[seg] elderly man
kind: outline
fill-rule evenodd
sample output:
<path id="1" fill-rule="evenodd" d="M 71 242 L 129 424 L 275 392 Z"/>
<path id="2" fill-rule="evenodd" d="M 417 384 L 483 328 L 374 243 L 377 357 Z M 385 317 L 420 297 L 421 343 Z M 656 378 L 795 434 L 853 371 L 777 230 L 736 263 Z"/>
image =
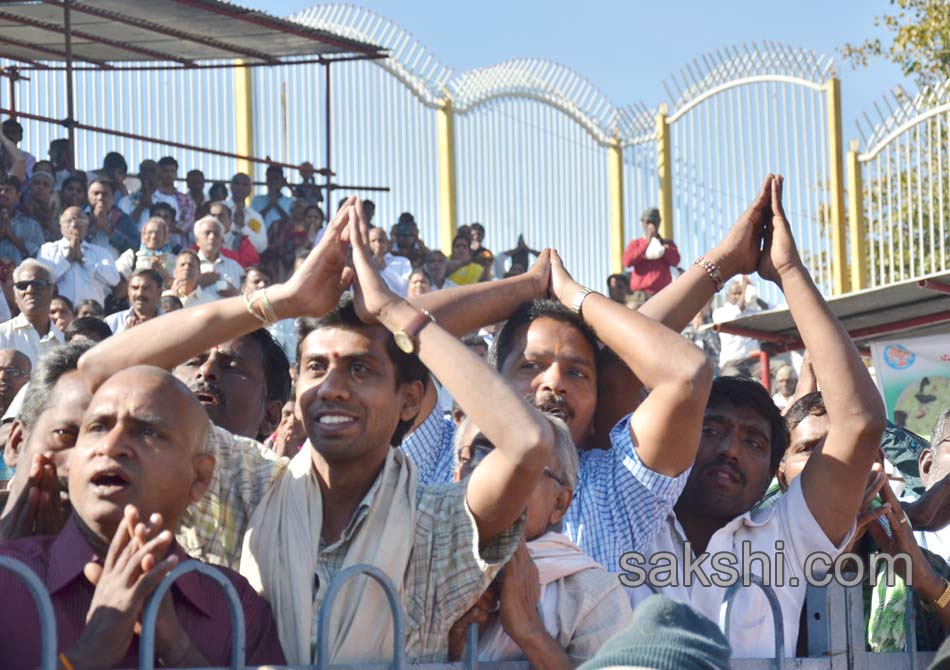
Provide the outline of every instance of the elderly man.
<path id="1" fill-rule="evenodd" d="M 73 513 L 58 535 L 29 538 L 0 545 L 0 553 L 24 561 L 43 579 L 51 595 L 56 618 L 61 665 L 70 668 L 129 667 L 136 664 L 139 654 L 136 627 L 147 599 L 169 571 L 187 557 L 172 539 L 188 503 L 200 499 L 211 479 L 215 457 L 204 452 L 208 429 L 206 417 L 190 392 L 167 372 L 147 367 L 135 367 L 115 375 L 98 389 L 85 412 L 70 460 L 69 487 Z M 190 667 L 228 664 L 231 646 L 226 599 L 208 578 L 193 573 L 177 581 L 156 628 L 156 660 L 161 666 Z M 4 667 L 34 667 L 39 661 L 39 632 L 34 603 L 26 588 L 8 571 L 2 575 L 6 606 L 0 614 L 3 627 L 20 642 L 0 649 L 0 664 Z M 278 665 L 284 662 L 270 609 L 239 575 L 219 567 L 239 593 L 246 619 L 249 663 Z"/>
<path id="2" fill-rule="evenodd" d="M 49 268 L 41 262 L 33 259 L 27 259 L 14 270 L 13 281 L 16 303 L 20 311 L 18 316 L 0 325 L 0 347 L 17 349 L 28 357 L 34 366 L 41 356 L 64 341 L 62 333 L 52 320 L 50 311 L 53 289 L 52 275 Z"/>
<path id="3" fill-rule="evenodd" d="M 244 230 L 237 231 L 233 226 L 231 210 L 224 202 L 216 202 L 209 205 L 209 215 L 217 219 L 224 227 L 224 231 L 221 253 L 237 262 L 244 268 L 256 265 L 261 261 L 257 251 Z"/>
<path id="4" fill-rule="evenodd" d="M 236 233 L 242 233 L 248 237 L 258 253 L 263 253 L 268 247 L 269 242 L 266 225 L 261 214 L 251 207 L 245 206 L 247 198 L 250 194 L 252 185 L 250 177 L 243 173 L 236 173 L 231 180 L 231 198 L 224 201 L 231 211 L 233 228 Z"/>
<path id="5" fill-rule="evenodd" d="M 85 240 L 89 225 L 88 216 L 78 207 L 68 207 L 60 216 L 60 226 L 63 237 L 56 241 L 43 244 L 38 255 L 39 259 L 44 261 L 50 266 L 60 294 L 65 295 L 75 306 L 84 300 L 91 299 L 103 305 L 108 290 L 119 282 L 120 276 L 115 266 L 110 252 Z"/>
<path id="6" fill-rule="evenodd" d="M 197 247 L 201 273 L 198 284 L 216 298 L 238 296 L 243 270 L 236 261 L 221 254 L 224 231 L 224 227 L 214 216 L 205 216 L 194 224 L 194 233 Z"/>
<path id="7" fill-rule="evenodd" d="M 114 313 L 106 317 L 105 321 L 115 335 L 116 334 L 154 318 L 161 314 L 159 302 L 163 283 L 161 275 L 153 269 L 143 268 L 134 272 L 128 282 L 128 297 L 130 305 L 129 309 Z"/>
<path id="8" fill-rule="evenodd" d="M 139 235 L 137 227 L 131 218 L 115 205 L 115 183 L 105 179 L 96 179 L 87 186 L 88 207 L 87 211 L 90 221 L 89 242 L 111 250 L 116 259 L 126 251 L 137 249 Z"/>
<path id="9" fill-rule="evenodd" d="M 775 374 L 775 380 L 776 392 L 772 397 L 773 401 L 779 409 L 784 411 L 795 399 L 798 378 L 793 367 L 787 364 L 783 364 Z"/>
<path id="10" fill-rule="evenodd" d="M 202 290 L 198 283 L 200 272 L 200 261 L 196 252 L 189 250 L 182 250 L 176 257 L 171 288 L 163 293 L 163 296 L 170 295 L 177 297 L 184 307 L 210 302 L 215 299 L 210 293 Z"/>
<path id="11" fill-rule="evenodd" d="M 314 662 L 314 619 L 330 583 L 343 567 L 362 562 L 377 566 L 395 582 L 407 611 L 421 614 L 408 622 L 405 643 L 411 660 L 445 659 L 447 652 L 446 626 L 472 606 L 517 546 L 523 508 L 541 475 L 554 439 L 550 424 L 461 343 L 419 311 L 389 291 L 372 264 L 361 204 L 353 197 L 331 223 L 323 240 L 289 281 L 253 294 L 248 302 L 238 297 L 178 312 L 109 340 L 82 360 L 81 368 L 94 385 L 109 372 L 143 359 L 167 365 L 258 328 L 259 323 L 306 315 L 320 318 L 300 346 L 296 412 L 304 422 L 310 443 L 286 466 L 270 470 L 274 479 L 253 516 L 241 525 L 248 530 L 241 559 L 243 573 L 270 597 L 288 662 L 300 665 Z M 425 365 L 437 375 L 496 447 L 463 488 L 418 486 L 414 469 L 399 450 L 393 449 L 418 413 L 428 377 Z M 358 579 L 343 590 L 329 641 L 331 663 L 376 662 L 390 657 L 394 630 L 380 590 Z M 213 542 L 225 517 L 236 523 L 246 506 L 223 504 L 211 513 L 219 515 L 195 524 L 195 532 Z M 347 269 L 347 238 L 353 242 L 357 299 L 334 310 L 353 271 Z M 221 499 L 235 486 L 229 481 Z"/>
<path id="12" fill-rule="evenodd" d="M 0 415 L 4 414 L 19 391 L 29 380 L 32 368 L 31 360 L 23 353 L 11 348 L 0 349 Z"/>
<path id="13" fill-rule="evenodd" d="M 607 640 L 626 626 L 632 613 L 626 593 L 616 577 L 605 570 L 561 533 L 563 519 L 577 486 L 578 460 L 576 448 L 564 421 L 548 415 L 556 434 L 555 448 L 527 504 L 524 540 L 499 579 L 453 627 L 450 633 L 450 659 L 458 660 L 466 641 L 466 626 L 473 621 L 482 624 L 478 653 L 479 660 L 487 662 L 526 659 L 536 668 L 572 670 L 578 662 L 591 658 Z M 467 417 L 456 434 L 455 451 L 458 459 L 454 479 L 463 481 L 494 447 Z"/>

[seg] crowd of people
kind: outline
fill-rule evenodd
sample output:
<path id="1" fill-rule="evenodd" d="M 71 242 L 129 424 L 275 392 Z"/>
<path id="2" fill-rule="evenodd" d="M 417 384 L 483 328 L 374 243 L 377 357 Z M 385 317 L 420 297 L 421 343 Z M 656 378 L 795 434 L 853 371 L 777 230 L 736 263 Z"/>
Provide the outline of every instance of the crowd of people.
<path id="1" fill-rule="evenodd" d="M 333 663 L 385 662 L 400 643 L 411 662 L 527 659 L 533 668 L 728 668 L 731 658 L 771 658 L 774 646 L 770 603 L 758 589 L 739 590 L 728 640 L 715 625 L 728 583 L 710 578 L 730 557 L 738 575 L 785 575 L 772 585 L 782 616 L 780 635 L 789 656 L 809 649 L 802 615 L 813 556 L 849 556 L 851 571 L 868 566 L 875 552 L 911 558 L 894 562 L 897 580 L 868 587 L 867 648 L 877 651 L 901 650 L 911 635 L 902 627 L 906 593 L 917 598 L 920 649 L 937 649 L 950 627 L 950 407 L 940 415 L 929 443 L 887 422 L 883 404 L 861 356 L 817 289 L 798 251 L 782 205 L 784 178 L 771 174 L 724 239 L 683 270 L 675 242 L 661 237 L 659 211 L 643 212 L 644 233 L 623 254 L 631 274 L 610 276 L 605 295 L 574 280 L 555 249 L 533 249 L 520 237 L 510 250 L 493 254 L 485 245 L 489 232 L 478 222 L 459 228 L 448 255 L 425 244 L 412 213 L 374 226 L 375 204 L 352 196 L 339 201 L 329 222 L 309 165 L 293 185 L 278 166 L 267 167 L 265 191 L 249 200 L 253 185 L 245 173 L 208 187 L 200 170 L 188 171 L 180 192 L 176 159 L 140 162 L 133 191 L 124 157 L 110 152 L 96 171 L 76 171 L 68 142 L 56 140 L 43 161 L 21 150 L 22 127 L 3 123 L 0 189 L 0 411 L 7 498 L 0 524 L 0 554 L 21 560 L 39 576 L 53 601 L 60 666 L 68 669 L 136 666 L 142 609 L 165 575 L 189 558 L 211 564 L 234 586 L 245 614 L 247 663 L 309 665 L 323 643 Z M 228 665 L 232 639 L 226 600 L 205 575 L 191 572 L 177 581 L 159 607 L 155 641 L 156 663 L 172 667 Z M 707 326 L 763 306 L 753 282 L 776 284 L 786 300 L 808 355 L 774 370 L 774 395 L 762 385 L 751 344 L 719 337 Z M 9 572 L 0 572 L 0 625 L 17 644 L 0 645 L 0 668 L 36 667 L 40 658 L 39 620 L 28 590 Z M 326 628 L 316 622 L 333 577 L 359 563 L 376 567 L 395 585 L 405 612 L 405 639 L 398 640 L 383 591 L 362 577 L 343 585 Z M 479 626 L 478 650 L 467 650 L 469 625 Z"/>

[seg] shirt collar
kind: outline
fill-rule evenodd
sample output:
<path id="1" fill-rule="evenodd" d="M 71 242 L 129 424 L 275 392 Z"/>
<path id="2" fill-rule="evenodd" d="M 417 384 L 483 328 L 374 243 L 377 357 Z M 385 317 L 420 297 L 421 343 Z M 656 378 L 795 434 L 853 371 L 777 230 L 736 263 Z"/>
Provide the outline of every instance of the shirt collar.
<path id="1" fill-rule="evenodd" d="M 65 526 L 50 546 L 50 559 L 46 582 L 48 591 L 52 595 L 82 575 L 85 566 L 89 561 L 100 562 L 105 558 L 97 555 L 83 535 L 73 514 L 68 519 Z M 182 576 L 174 582 L 173 589 L 186 598 L 192 605 L 206 616 L 211 616 L 211 608 L 210 595 L 208 590 L 211 585 L 208 580 L 201 579 L 197 573 L 191 572 Z M 178 557 L 180 563 L 190 558 L 174 540 L 170 551 Z"/>
<path id="2" fill-rule="evenodd" d="M 13 327 L 18 330 L 26 328 L 32 328 L 32 324 L 28 321 L 25 315 L 21 311 L 13 321 Z"/>
<path id="3" fill-rule="evenodd" d="M 339 539 L 331 545 L 324 546 L 322 540 L 320 550 L 324 552 L 334 550 L 343 544 L 347 544 L 351 541 L 352 537 L 357 531 L 362 522 L 368 514 L 376 494 L 380 488 L 385 468 L 384 464 L 373 484 L 369 490 L 360 502 L 347 525 L 341 534 Z M 310 447 L 309 439 L 302 449 Z"/>

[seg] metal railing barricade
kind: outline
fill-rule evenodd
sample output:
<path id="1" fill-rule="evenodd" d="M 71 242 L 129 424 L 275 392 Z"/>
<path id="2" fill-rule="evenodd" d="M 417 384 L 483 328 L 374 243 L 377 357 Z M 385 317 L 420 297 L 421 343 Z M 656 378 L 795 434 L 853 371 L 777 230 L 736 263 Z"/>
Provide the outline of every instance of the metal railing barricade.
<path id="1" fill-rule="evenodd" d="M 231 670 L 241 670 L 245 669 L 245 623 L 242 605 L 236 589 L 223 572 L 212 565 L 189 559 L 175 567 L 161 582 L 149 599 L 143 614 L 139 666 L 140 670 L 153 670 L 155 651 L 155 629 L 159 607 L 164 596 L 178 578 L 190 572 L 196 572 L 209 578 L 222 588 L 227 597 L 232 631 L 231 646 Z"/>
<path id="2" fill-rule="evenodd" d="M 784 640 L 784 622 L 779 602 L 772 588 L 764 583 L 758 575 L 748 575 L 749 582 L 758 587 L 767 598 L 772 616 L 775 653 L 774 658 L 775 670 L 784 670 L 785 659 Z M 719 626 L 728 641 L 730 638 L 731 616 L 735 598 L 743 586 L 742 582 L 736 582 L 726 590 L 720 610 Z"/>
<path id="3" fill-rule="evenodd" d="M 48 594 L 46 587 L 36 574 L 24 563 L 10 557 L 0 556 L 0 567 L 13 572 L 28 588 L 37 606 L 40 620 L 41 632 L 41 670 L 57 670 L 57 656 L 56 652 L 57 638 L 56 623 L 52 603 Z"/>

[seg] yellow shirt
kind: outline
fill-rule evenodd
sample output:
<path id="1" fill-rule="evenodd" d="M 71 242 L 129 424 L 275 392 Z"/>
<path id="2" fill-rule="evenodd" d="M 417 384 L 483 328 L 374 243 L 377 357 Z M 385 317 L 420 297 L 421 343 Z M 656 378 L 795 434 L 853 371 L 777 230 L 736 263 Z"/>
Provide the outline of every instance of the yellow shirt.
<path id="1" fill-rule="evenodd" d="M 480 265 L 476 263 L 470 263 L 461 267 L 447 278 L 458 285 L 466 285 L 476 283 L 481 279 L 484 273 L 484 268 Z"/>

